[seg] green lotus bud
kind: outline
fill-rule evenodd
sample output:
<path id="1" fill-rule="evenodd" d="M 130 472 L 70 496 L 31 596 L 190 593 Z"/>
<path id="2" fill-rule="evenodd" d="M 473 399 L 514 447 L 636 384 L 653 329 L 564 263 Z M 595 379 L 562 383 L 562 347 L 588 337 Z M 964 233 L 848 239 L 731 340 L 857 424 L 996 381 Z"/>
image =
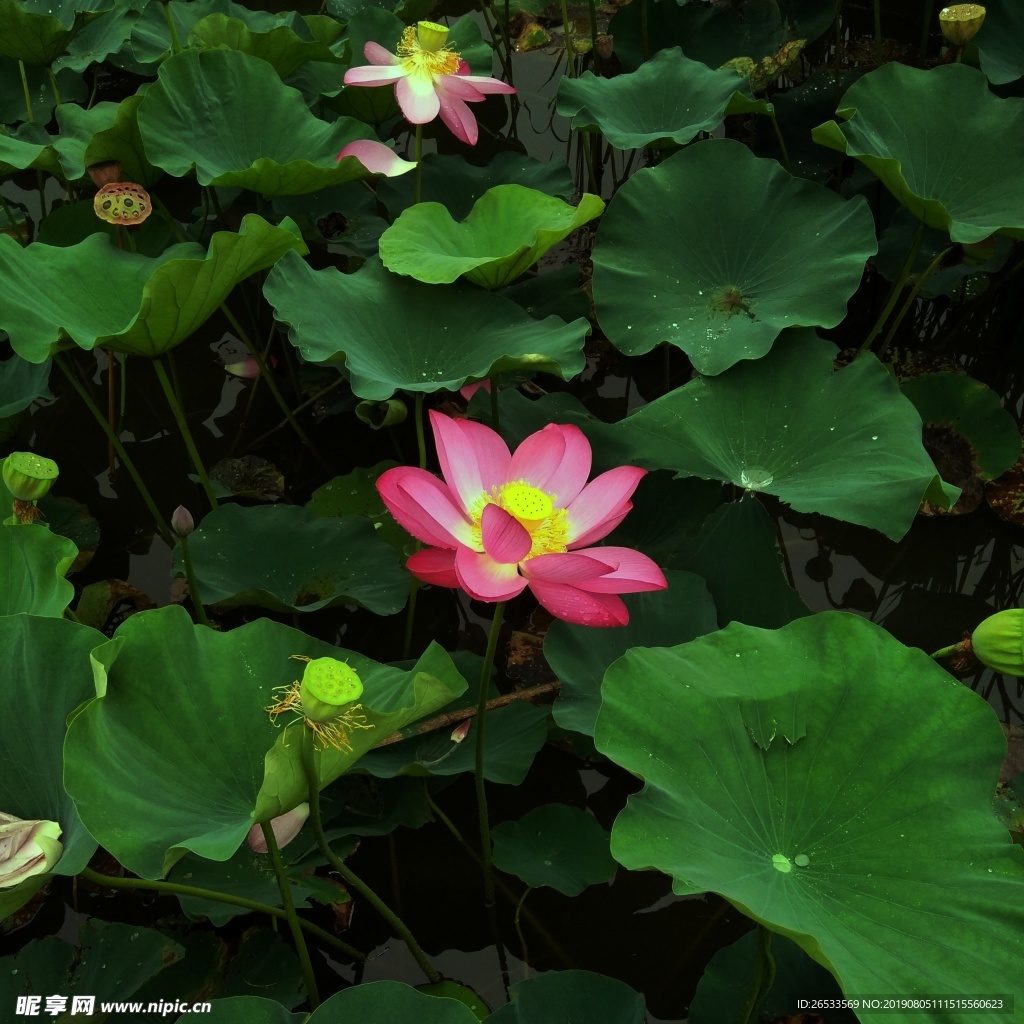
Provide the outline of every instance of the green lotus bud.
<path id="1" fill-rule="evenodd" d="M 58 465 L 51 460 L 28 452 L 13 452 L 3 461 L 2 472 L 3 481 L 15 499 L 27 502 L 36 502 L 48 492 L 58 477 Z"/>
<path id="2" fill-rule="evenodd" d="M 1015 608 L 998 612 L 984 620 L 971 635 L 971 644 L 974 656 L 987 667 L 998 672 L 1024 678 L 1024 608 Z"/>
<path id="3" fill-rule="evenodd" d="M 30 876 L 47 872 L 60 858 L 63 848 L 58 839 L 62 830 L 58 823 L 50 820 L 23 820 L 12 815 L 0 812 L 0 888 L 12 887 Z"/>
<path id="4" fill-rule="evenodd" d="M 345 706 L 357 700 L 363 692 L 363 685 L 356 671 L 345 662 L 326 657 L 307 661 L 300 687 L 300 697 L 303 716 L 315 722 L 326 723 L 338 718 Z"/>
<path id="5" fill-rule="evenodd" d="M 961 47 L 971 40 L 981 28 L 986 16 L 986 8 L 978 4 L 956 4 L 941 10 L 939 16 L 941 30 L 946 40 L 952 46 Z"/>
<path id="6" fill-rule="evenodd" d="M 194 521 L 192 516 L 188 510 L 183 506 L 179 505 L 172 514 L 170 526 L 178 537 L 185 537 L 191 534 L 194 530 Z"/>

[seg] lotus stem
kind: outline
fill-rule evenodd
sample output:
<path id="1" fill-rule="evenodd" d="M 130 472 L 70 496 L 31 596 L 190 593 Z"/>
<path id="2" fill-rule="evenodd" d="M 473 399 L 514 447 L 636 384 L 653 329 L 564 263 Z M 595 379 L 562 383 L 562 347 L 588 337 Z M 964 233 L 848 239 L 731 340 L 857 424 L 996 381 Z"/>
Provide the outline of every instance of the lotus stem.
<path id="1" fill-rule="evenodd" d="M 560 4 L 567 61 L 566 75 L 571 78 L 576 78 L 575 53 L 573 41 L 572 25 L 569 18 L 567 4 L 567 0 L 560 0 Z"/>
<path id="2" fill-rule="evenodd" d="M 486 903 L 488 907 L 493 906 L 495 899 L 495 886 L 492 859 L 491 838 L 487 805 L 484 772 L 485 732 L 488 688 L 506 602 L 502 601 L 496 603 L 481 671 L 478 696 L 475 744 L 475 779 L 481 848 L 481 857 Z"/>
<path id="3" fill-rule="evenodd" d="M 774 983 L 776 970 L 774 958 L 771 952 L 772 932 L 758 922 L 757 927 L 757 957 L 753 976 L 750 983 L 747 1000 L 738 1018 L 739 1024 L 749 1024 L 757 1019 L 757 1012 Z"/>
<path id="4" fill-rule="evenodd" d="M 862 352 L 869 348 L 881 331 L 890 314 L 895 306 L 913 266 L 922 242 L 926 224 L 921 221 L 910 249 L 896 279 L 893 283 L 887 302 L 871 331 L 858 351 Z"/>
<path id="5" fill-rule="evenodd" d="M 148 489 L 145 485 L 133 461 L 127 453 L 116 433 L 111 430 L 106 418 L 84 386 L 70 369 L 63 355 L 57 354 L 53 356 L 54 361 L 77 392 L 113 446 L 121 462 L 128 471 L 150 513 L 159 532 L 169 547 L 174 547 L 175 535 L 161 514 Z"/>
<path id="6" fill-rule="evenodd" d="M 901 308 L 888 332 L 878 355 L 880 359 L 886 354 L 896 332 L 916 298 L 925 282 L 928 278 L 940 264 L 943 259 L 951 252 L 954 247 L 950 246 L 938 253 L 923 272 L 918 276 L 906 300 Z"/>
<path id="7" fill-rule="evenodd" d="M 183 411 L 165 370 L 160 356 L 152 360 L 153 366 L 187 449 L 212 508 L 217 508 L 218 502 L 213 487 L 195 444 Z"/>
<path id="8" fill-rule="evenodd" d="M 788 150 L 782 133 L 773 109 L 769 110 L 769 117 L 780 148 L 784 167 L 791 175 L 793 174 L 791 162 Z"/>
<path id="9" fill-rule="evenodd" d="M 929 657 L 934 660 L 940 660 L 957 652 L 961 647 L 961 642 L 944 647 L 930 654 Z"/>
<path id="10" fill-rule="evenodd" d="M 317 843 L 321 851 L 346 884 L 363 896 L 394 930 L 403 941 L 430 982 L 435 983 L 442 981 L 442 976 L 433 966 L 407 926 L 380 898 L 331 848 L 323 829 L 319 795 L 320 781 L 315 761 L 314 736 L 311 730 L 302 729 L 301 756 L 308 787 L 308 801 L 310 809 L 310 820 Z"/>
<path id="11" fill-rule="evenodd" d="M 62 101 L 59 89 L 57 84 L 56 77 L 53 72 L 51 67 L 47 67 L 47 71 L 51 88 L 55 101 L 55 105 L 60 105 Z"/>
<path id="12" fill-rule="evenodd" d="M 417 124 L 415 130 L 414 153 L 415 168 L 414 175 L 414 195 L 413 200 L 414 204 L 418 204 L 421 200 L 422 180 L 422 124 Z"/>
<path id="13" fill-rule="evenodd" d="M 27 77 L 27 73 L 24 61 L 19 59 L 18 62 L 28 123 L 29 122 L 34 122 L 34 113 L 32 105 L 30 91 Z"/>
<path id="14" fill-rule="evenodd" d="M 173 895 L 184 895 L 240 907 L 280 919 L 286 919 L 285 910 L 270 905 L 217 891 L 165 881 L 154 881 L 136 878 L 124 878 L 105 875 L 87 867 L 79 872 L 79 876 L 100 885 L 115 889 L 131 889 L 150 890 Z M 303 930 L 317 937 L 327 944 L 358 961 L 366 961 L 366 955 L 313 923 L 298 917 L 299 923 Z"/>
<path id="15" fill-rule="evenodd" d="M 23 246 L 27 243 L 22 240 L 18 224 L 9 205 L 4 197 L 0 194 L 0 204 L 13 232 L 12 237 L 15 237 Z"/>
<path id="16" fill-rule="evenodd" d="M 172 16 L 169 3 L 162 4 L 165 14 L 165 16 L 169 30 L 171 41 L 171 51 L 172 55 L 182 52 L 182 47 L 175 23 Z"/>
<path id="17" fill-rule="evenodd" d="M 881 66 L 882 62 L 882 41 L 881 18 L 881 0 L 873 0 L 874 24 L 874 51 L 876 66 Z"/>
<path id="18" fill-rule="evenodd" d="M 649 34 L 648 25 L 648 0 L 641 0 L 641 4 L 640 8 L 641 14 L 641 26 L 642 54 L 644 62 L 648 61 L 650 54 Z"/>
<path id="19" fill-rule="evenodd" d="M 182 558 L 191 598 L 200 624 L 212 628 L 212 625 L 208 617 L 200 595 L 200 591 L 194 570 L 189 543 L 189 537 L 183 535 L 178 537 L 182 552 Z"/>
<path id="20" fill-rule="evenodd" d="M 309 953 L 295 909 L 291 889 L 276 838 L 271 823 L 261 823 L 261 828 L 277 881 L 285 913 L 299 960 L 306 987 L 311 1010 L 315 1010 L 321 1004 Z"/>
<path id="21" fill-rule="evenodd" d="M 415 396 L 415 422 L 419 459 L 419 468 L 425 469 L 427 460 L 424 426 L 424 396 L 422 392 L 417 392 Z"/>
<path id="22" fill-rule="evenodd" d="M 931 26 L 933 10 L 933 0 L 926 0 L 925 7 L 925 12 L 919 49 L 919 58 L 923 58 L 926 52 Z"/>
<path id="23" fill-rule="evenodd" d="M 498 377 L 495 375 L 489 378 L 490 390 L 491 420 L 491 425 L 495 432 L 500 433 L 498 383 Z"/>

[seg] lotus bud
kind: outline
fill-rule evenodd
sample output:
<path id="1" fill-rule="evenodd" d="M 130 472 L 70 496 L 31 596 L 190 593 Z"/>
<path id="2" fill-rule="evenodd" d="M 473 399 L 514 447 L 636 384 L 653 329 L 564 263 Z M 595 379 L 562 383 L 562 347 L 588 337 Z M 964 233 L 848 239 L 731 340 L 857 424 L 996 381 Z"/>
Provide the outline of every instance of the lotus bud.
<path id="1" fill-rule="evenodd" d="M 272 819 L 270 825 L 276 841 L 279 848 L 283 848 L 297 836 L 309 815 L 309 804 L 304 802 L 287 812 Z M 250 848 L 253 852 L 264 854 L 268 853 L 268 848 L 261 824 L 254 824 L 247 834 L 247 841 Z"/>
<path id="2" fill-rule="evenodd" d="M 946 40 L 951 46 L 962 47 L 973 38 L 981 28 L 986 16 L 986 8 L 978 4 L 959 4 L 943 8 L 940 12 L 939 17 L 941 30 Z"/>
<path id="3" fill-rule="evenodd" d="M 346 663 L 329 657 L 310 660 L 306 665 L 300 687 L 300 697 L 303 715 L 312 722 L 327 723 L 339 718 L 345 706 L 358 700 L 363 691 L 363 685 L 356 671 Z"/>
<path id="4" fill-rule="evenodd" d="M 417 39 L 421 48 L 428 51 L 435 52 L 443 48 L 449 33 L 448 27 L 428 21 L 418 21 L 417 26 Z"/>
<path id="5" fill-rule="evenodd" d="M 188 510 L 184 506 L 180 505 L 172 512 L 171 523 L 171 528 L 178 537 L 185 537 L 191 534 L 194 530 L 195 526 L 193 518 Z"/>
<path id="6" fill-rule="evenodd" d="M 607 61 L 612 57 L 614 50 L 614 36 L 605 34 L 603 35 L 598 35 L 595 41 L 595 50 L 598 57 L 603 61 Z"/>
<path id="7" fill-rule="evenodd" d="M 26 452 L 13 452 L 3 461 L 2 474 L 4 483 L 16 500 L 27 502 L 35 502 L 45 496 L 57 479 L 59 470 L 57 464 L 49 459 Z"/>
<path id="8" fill-rule="evenodd" d="M 46 820 L 23 820 L 0 811 L 0 888 L 15 886 L 26 878 L 46 872 L 60 859 L 63 849 L 62 845 L 58 840 L 62 830 L 57 822 Z"/>
<path id="9" fill-rule="evenodd" d="M 971 645 L 974 656 L 986 666 L 998 672 L 1024 678 L 1024 607 L 1001 611 L 985 619 L 974 631 L 971 637 Z"/>
<path id="10" fill-rule="evenodd" d="M 86 169 L 93 183 L 98 189 L 108 184 L 120 181 L 121 165 L 116 159 L 91 165 Z"/>
<path id="11" fill-rule="evenodd" d="M 471 724 L 471 719 L 465 719 L 454 729 L 450 735 L 450 740 L 457 745 L 465 739 L 469 732 Z"/>

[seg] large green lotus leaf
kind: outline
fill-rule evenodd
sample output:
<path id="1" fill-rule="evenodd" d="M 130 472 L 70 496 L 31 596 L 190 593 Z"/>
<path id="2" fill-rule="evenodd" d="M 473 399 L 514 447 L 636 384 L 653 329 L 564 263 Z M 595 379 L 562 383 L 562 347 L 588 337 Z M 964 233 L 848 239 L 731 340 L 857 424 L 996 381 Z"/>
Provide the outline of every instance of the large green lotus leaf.
<path id="1" fill-rule="evenodd" d="M 901 383 L 901 391 L 914 405 L 925 424 L 948 426 L 968 440 L 973 450 L 982 480 L 991 480 L 1001 475 L 1017 461 L 1021 453 L 1021 435 L 1014 419 L 1004 408 L 998 395 L 983 383 L 959 372 L 940 372 L 920 376 Z"/>
<path id="2" fill-rule="evenodd" d="M 452 218 L 464 219 L 481 196 L 492 187 L 503 184 L 516 184 L 566 200 L 572 195 L 574 186 L 566 164 L 562 160 L 541 161 L 517 152 L 502 151 L 485 166 L 473 166 L 460 156 L 431 153 L 423 157 L 421 200 L 445 205 Z M 377 186 L 378 197 L 394 219 L 403 211 L 413 205 L 413 182 L 406 180 L 409 176 L 382 179 Z"/>
<path id="3" fill-rule="evenodd" d="M 121 163 L 120 180 L 136 183 L 149 190 L 163 175 L 147 160 L 138 126 L 137 113 L 145 88 L 118 103 L 101 102 L 88 109 L 75 104 L 63 103 L 55 109 L 61 136 L 54 144 L 67 180 L 83 179 L 89 166 L 115 160 Z"/>
<path id="4" fill-rule="evenodd" d="M 78 1013 L 87 1018 L 93 1014 L 71 1009 L 75 996 L 93 996 L 97 1009 L 103 1001 L 130 999 L 143 984 L 180 959 L 184 952 L 182 947 L 161 932 L 134 924 L 88 919 L 80 926 L 75 943 L 50 936 L 28 942 L 17 954 L 0 960 L 0 999 L 6 1005 L 15 1006 L 18 995 L 61 995 L 66 998 L 65 1011 L 53 1015 L 51 1019 L 70 1018 Z M 129 1017 L 97 1011 L 95 1016 L 112 1021 Z"/>
<path id="5" fill-rule="evenodd" d="M 510 992 L 511 1000 L 487 1018 L 488 1024 L 563 1024 L 567 1022 L 585 1022 L 589 1024 L 643 1024 L 647 1019 L 643 997 L 618 979 L 582 970 L 566 970 L 540 975 L 512 985 Z"/>
<path id="6" fill-rule="evenodd" d="M 53 3 L 44 10 L 41 5 L 17 0 L 0 0 L 0 53 L 36 65 L 50 65 L 65 49 L 71 39 L 90 21 L 101 15 L 94 8 L 104 5 L 90 0 Z M 113 2 L 106 2 L 108 8 L 113 6 Z"/>
<path id="7" fill-rule="evenodd" d="M 992 797 L 1006 745 L 993 709 L 919 651 L 905 647 L 880 628 L 857 616 L 832 612 L 800 619 L 776 632 L 735 624 L 675 649 L 634 649 L 613 665 L 605 676 L 595 738 L 597 748 L 646 783 L 614 822 L 613 856 L 628 869 L 656 868 L 671 875 L 676 893 L 718 892 L 748 916 L 789 937 L 834 974 L 846 993 L 1005 993 L 1024 958 L 1024 859 L 992 812 Z M 920 1021 L 920 1011 L 889 1014 L 898 1022 Z M 956 1013 L 956 1020 L 982 1022 L 988 1014 Z"/>
<path id="8" fill-rule="evenodd" d="M 257 271 L 269 267 L 287 250 L 307 251 L 292 220 L 286 219 L 277 227 L 254 214 L 245 215 L 239 232 L 222 231 L 212 234 L 208 252 L 195 243 L 178 243 L 154 259 L 115 248 L 105 234 L 91 235 L 75 246 L 57 247 L 36 243 L 24 248 L 8 236 L 0 235 L 0 272 L 8 285 L 0 291 L 0 326 L 8 331 L 15 351 L 30 362 L 43 362 L 63 339 L 70 338 L 81 348 L 107 347 L 116 351 L 156 358 L 186 339 L 217 309 L 237 283 Z"/>
<path id="9" fill-rule="evenodd" d="M 338 151 L 357 139 L 377 138 L 369 127 L 346 117 L 329 124 L 314 117 L 299 92 L 283 84 L 271 66 L 258 58 L 235 50 L 187 50 L 168 59 L 160 67 L 157 81 L 147 92 L 137 115 L 150 162 L 179 177 L 188 174 L 194 167 L 199 184 L 243 188 L 270 195 L 296 195 L 367 176 L 366 170 L 354 156 L 337 162 Z"/>
<path id="10" fill-rule="evenodd" d="M 814 140 L 864 162 L 916 219 L 948 233 L 954 243 L 977 243 L 998 232 L 1024 239 L 1024 98 L 999 98 L 990 92 L 985 76 L 964 64 L 950 64 L 926 71 L 891 62 L 859 79 L 844 95 L 837 113 L 844 123 L 829 121 L 813 129 Z M 903 110 L 914 110 L 911 118 L 902 117 Z"/>
<path id="11" fill-rule="evenodd" d="M 0 753 L 0 809 L 26 820 L 39 819 L 59 822 L 63 855 L 51 870 L 58 875 L 74 875 L 88 863 L 97 845 L 86 829 L 62 783 L 66 718 L 94 693 L 89 653 L 107 640 L 101 632 L 64 619 L 20 614 L 0 616 L 0 645 L 4 652 L 5 666 L 0 693 L 0 714 L 7 725 Z"/>
<path id="12" fill-rule="evenodd" d="M 61 172 L 59 160 L 54 147 L 56 140 L 48 134 L 43 126 L 35 123 L 26 123 L 21 125 L 13 132 L 5 127 L 0 127 L 0 176 L 6 176 L 20 170 L 34 169 L 60 176 Z M 3 223 L 7 223 L 5 216 Z"/>
<path id="13" fill-rule="evenodd" d="M 615 426 L 641 465 L 675 470 L 677 474 L 727 481 L 747 490 L 773 493 L 799 511 L 813 511 L 875 529 L 896 540 L 904 535 L 912 522 L 924 493 L 936 476 L 935 467 L 922 446 L 920 416 L 876 358 L 867 354 L 837 373 L 833 368 L 834 346 L 805 331 L 789 333 L 764 360 L 741 363 L 721 377 L 699 378 L 655 401 Z M 960 493 L 954 487 L 946 493 L 947 508 Z"/>
<path id="14" fill-rule="evenodd" d="M 609 851 L 609 835 L 589 812 L 581 808 L 555 803 L 533 808 L 519 820 L 502 822 L 492 830 L 494 864 L 499 870 L 515 875 L 531 887 L 548 886 L 568 896 L 577 896 L 590 885 L 611 881 L 616 871 L 616 864 Z"/>
<path id="15" fill-rule="evenodd" d="M 1024 75 L 1024 7 L 1016 0 L 989 0 L 985 5 L 986 15 L 982 28 L 972 42 L 978 48 L 981 68 L 992 84 L 1002 84 L 1015 81 Z"/>
<path id="16" fill-rule="evenodd" d="M 276 27 L 262 31 L 254 31 L 243 20 L 220 13 L 215 13 L 206 16 L 194 25 L 189 35 L 189 42 L 201 48 L 222 48 L 239 51 L 261 59 L 272 65 L 280 77 L 284 78 L 307 61 L 345 63 L 329 46 L 342 34 L 343 27 L 331 18 L 315 16 L 299 19 L 293 13 L 291 23 L 278 23 Z"/>
<path id="17" fill-rule="evenodd" d="M 397 389 L 430 393 L 443 389 L 456 390 L 472 379 L 477 380 L 508 370 L 525 369 L 560 374 L 566 381 L 584 368 L 583 343 L 590 324 L 581 318 L 568 325 L 552 315 L 538 322 L 512 301 L 462 283 L 440 288 L 389 273 L 376 259 L 369 260 L 357 273 L 344 275 L 332 267 L 316 272 L 300 258 L 283 258 L 268 276 L 263 289 L 279 320 L 289 323 L 289 338 L 307 361 L 343 364 L 351 378 L 352 391 L 361 398 L 379 401 L 390 397 Z"/>
<path id="18" fill-rule="evenodd" d="M 40 525 L 0 524 L 0 615 L 28 614 L 61 617 L 74 597 L 74 587 L 64 576 L 78 554 L 78 548 L 69 540 Z M 9 503 L 2 511 L 5 518 L 11 511 Z M 9 494 L 4 486 L 0 494 Z"/>
<path id="19" fill-rule="evenodd" d="M 132 615 L 95 657 L 98 695 L 71 721 L 65 746 L 65 783 L 91 833 L 128 869 L 150 879 L 162 876 L 187 850 L 214 860 L 227 860 L 238 848 L 254 821 L 267 820 L 305 799 L 305 784 L 287 807 L 267 802 L 269 813 L 256 815 L 269 755 L 285 730 L 275 727 L 264 709 L 281 698 L 277 689 L 301 677 L 301 665 L 291 655 L 344 659 L 358 672 L 366 688 L 362 700 L 373 729 L 359 731 L 360 742 L 374 743 L 393 728 L 388 706 L 410 698 L 419 672 L 401 672 L 264 618 L 224 633 L 193 624 L 183 608 L 172 606 Z M 440 702 L 450 699 L 450 691 L 438 683 Z M 293 753 L 300 751 L 296 733 L 290 729 Z"/>
<path id="20" fill-rule="evenodd" d="M 576 229 L 603 213 L 604 203 L 597 195 L 583 194 L 577 207 L 518 184 L 492 187 L 479 198 L 463 222 L 456 221 L 442 204 L 425 202 L 407 208 L 380 238 L 380 259 L 390 271 L 430 284 L 450 284 L 462 276 L 485 288 L 496 289 L 513 282 L 551 248 Z"/>
<path id="21" fill-rule="evenodd" d="M 53 61 L 52 67 L 55 71 L 60 69 L 71 77 L 70 72 L 77 72 L 74 78 L 84 86 L 85 80 L 81 75 L 92 63 L 100 63 L 122 50 L 130 36 L 141 11 L 147 6 L 148 0 L 113 0 L 113 9 L 104 12 L 104 16 L 89 23 L 70 40 L 65 49 L 65 53 Z M 81 98 L 69 95 L 61 85 L 61 94 L 64 100 Z M 88 96 L 88 90 L 83 98 Z"/>
<path id="22" fill-rule="evenodd" d="M 337 605 L 358 604 L 380 615 L 391 615 L 403 608 L 409 592 L 409 579 L 394 548 L 378 537 L 372 523 L 362 516 L 319 517 L 299 505 L 263 505 L 248 507 L 225 503 L 207 515 L 189 541 L 199 590 L 205 604 L 226 606 L 255 605 L 280 612 L 312 612 Z M 180 553 L 176 553 L 175 570 L 183 573 Z"/>
<path id="23" fill-rule="evenodd" d="M 819 184 L 791 177 L 776 161 L 756 158 L 742 143 L 723 139 L 692 145 L 656 167 L 639 171 L 620 188 L 601 224 L 594 249 L 593 291 L 599 322 L 616 348 L 630 355 L 645 353 L 664 341 L 683 349 L 700 374 L 718 374 L 740 361 L 762 357 L 785 327 L 835 326 L 846 317 L 848 299 L 859 286 L 866 260 L 876 251 L 873 219 L 862 196 L 847 202 Z"/>
<path id="24" fill-rule="evenodd" d="M 667 571 L 668 590 L 622 595 L 630 614 L 628 625 L 620 628 L 596 630 L 558 620 L 549 628 L 544 641 L 544 656 L 562 685 L 553 709 L 554 720 L 562 728 L 592 735 L 601 701 L 600 690 L 602 677 L 610 664 L 633 647 L 677 645 L 716 629 L 718 624 L 714 603 L 702 578 L 691 573 Z"/>
<path id="25" fill-rule="evenodd" d="M 751 96 L 745 77 L 730 69 L 712 70 L 701 61 L 688 59 L 678 47 L 658 52 L 635 72 L 610 78 L 599 77 L 588 71 L 577 78 L 563 77 L 558 90 L 557 113 L 570 118 L 572 129 L 601 132 L 611 144 L 622 149 L 640 148 L 665 139 L 681 145 L 688 143 L 700 132 L 714 130 L 728 113 L 767 112 L 768 104 Z"/>
<path id="26" fill-rule="evenodd" d="M 52 398 L 48 385 L 51 364 L 49 360 L 38 364 L 29 362 L 16 354 L 12 354 L 9 358 L 0 362 L 0 418 L 13 416 L 27 408 L 38 398 Z"/>

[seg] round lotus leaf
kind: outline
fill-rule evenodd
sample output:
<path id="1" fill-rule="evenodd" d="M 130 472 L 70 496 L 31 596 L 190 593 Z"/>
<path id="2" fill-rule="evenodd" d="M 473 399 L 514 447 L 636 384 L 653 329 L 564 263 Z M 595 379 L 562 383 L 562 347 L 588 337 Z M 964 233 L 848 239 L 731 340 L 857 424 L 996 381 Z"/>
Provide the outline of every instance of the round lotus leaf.
<path id="1" fill-rule="evenodd" d="M 1024 239 L 1024 98 L 1000 98 L 991 93 L 985 75 L 963 64 L 946 65 L 926 71 L 891 62 L 859 79 L 844 95 L 837 113 L 844 123 L 829 121 L 815 128 L 812 135 L 817 142 L 848 154 L 865 164 L 917 220 L 947 232 L 954 243 L 978 243 L 997 232 Z"/>
<path id="2" fill-rule="evenodd" d="M 248 507 L 226 503 L 209 513 L 189 541 L 198 587 L 205 603 L 230 607 L 249 604 L 278 611 L 309 612 L 344 604 L 359 604 L 380 615 L 392 615 L 405 605 L 410 581 L 394 549 L 378 537 L 371 522 L 361 516 L 319 517 L 301 506 L 267 505 Z M 180 551 L 176 552 L 175 567 L 182 572 Z"/>
<path id="3" fill-rule="evenodd" d="M 604 202 L 595 195 L 583 194 L 577 207 L 516 183 L 492 187 L 479 198 L 464 221 L 456 222 L 441 203 L 421 203 L 408 207 L 380 238 L 380 261 L 391 271 L 429 284 L 450 284 L 462 276 L 487 289 L 496 289 L 512 282 L 566 236 L 604 211 Z"/>
<path id="4" fill-rule="evenodd" d="M 1018 0 L 985 0 L 986 17 L 982 27 L 972 42 L 978 49 L 981 69 L 992 84 L 1003 84 L 1015 81 L 1024 75 L 1024 8 Z"/>
<path id="5" fill-rule="evenodd" d="M 64 576 L 78 554 L 75 544 L 42 525 L 30 524 L 0 524 L 0 615 L 28 614 L 61 617 L 74 597 L 74 587 Z M 11 515 L 11 497 L 5 486 L 0 486 L 0 494 L 7 500 L 0 519 Z"/>
<path id="6" fill-rule="evenodd" d="M 23 123 L 13 133 L 4 128 L 0 130 L 0 175 L 5 177 L 19 170 L 32 169 L 43 171 L 59 176 L 61 172 L 59 160 L 55 147 L 56 139 L 48 134 L 43 126 L 33 123 Z M 9 224 L 5 213 L 2 223 Z"/>
<path id="7" fill-rule="evenodd" d="M 906 648 L 881 628 L 853 615 L 831 612 L 797 620 L 777 631 L 736 624 L 680 647 L 632 650 L 607 670 L 595 736 L 596 748 L 645 781 L 613 824 L 612 853 L 628 869 L 656 868 L 672 876 L 676 893 L 718 892 L 749 917 L 790 938 L 835 975 L 846 993 L 1007 992 L 1024 956 L 1024 851 L 1014 846 L 992 810 L 993 789 L 1006 746 L 994 710 L 920 651 Z M 908 1023 L 918 1015 L 895 1015 Z"/>
<path id="8" fill-rule="evenodd" d="M 864 355 L 837 373 L 833 364 L 836 348 L 808 331 L 789 332 L 768 356 L 757 362 L 744 362 L 719 377 L 700 378 L 663 396 L 614 426 L 621 446 L 632 453 L 632 460 L 649 468 L 672 469 L 679 475 L 727 481 L 746 491 L 773 493 L 799 511 L 814 511 L 881 531 L 895 540 L 903 537 L 913 521 L 923 495 L 937 478 L 935 466 L 921 444 L 920 415 L 874 356 Z M 934 498 L 948 507 L 960 493 L 954 488 Z"/>
<path id="9" fill-rule="evenodd" d="M 86 9 L 97 5 L 91 0 L 64 2 L 48 5 L 47 9 L 31 10 L 36 4 L 28 4 L 21 0 L 0 0 L 0 53 L 29 64 L 48 66 L 63 52 L 70 41 L 88 22 L 100 17 L 103 12 Z"/>
<path id="10" fill-rule="evenodd" d="M 688 147 L 655 168 L 640 170 L 620 188 L 601 223 L 593 253 L 594 268 L 593 291 L 599 322 L 616 348 L 630 355 L 646 353 L 664 341 L 684 350 L 700 374 L 719 374 L 739 361 L 762 357 L 785 327 L 838 325 L 846 316 L 848 300 L 859 286 L 866 260 L 876 252 L 873 219 L 862 197 L 847 202 L 820 185 L 790 176 L 776 161 L 756 158 L 743 144 L 729 140 L 712 140 Z"/>
<path id="11" fill-rule="evenodd" d="M 239 51 L 188 49 L 163 62 L 156 82 L 147 92 L 137 116 L 148 160 L 177 177 L 186 175 L 194 168 L 199 184 L 243 188 L 267 195 L 299 195 L 366 176 L 366 171 L 355 157 L 338 162 L 337 153 L 351 141 L 377 138 L 369 127 L 346 117 L 329 124 L 313 116 L 299 92 L 283 84 L 273 68 L 264 61 Z"/>
<path id="12" fill-rule="evenodd" d="M 48 385 L 51 364 L 49 360 L 37 364 L 28 361 L 15 354 L 0 363 L 0 418 L 13 416 L 27 408 L 38 398 L 52 398 Z"/>
<path id="13" fill-rule="evenodd" d="M 244 216 L 239 232 L 221 231 L 211 235 L 208 252 L 196 243 L 178 243 L 154 258 L 118 249 L 106 234 L 92 234 L 76 245 L 61 247 L 38 243 L 23 247 L 6 235 L 0 235 L 0 274 L 7 284 L 0 292 L 0 329 L 7 329 L 15 352 L 33 363 L 43 362 L 70 337 L 81 348 L 107 347 L 115 351 L 152 357 L 161 355 L 189 337 L 218 308 L 239 281 L 273 264 L 287 249 L 307 250 L 293 222 L 286 218 L 276 227 L 254 214 Z"/>
<path id="14" fill-rule="evenodd" d="M 601 132 L 611 144 L 623 149 L 640 148 L 665 139 L 681 145 L 688 143 L 701 131 L 713 131 L 729 113 L 767 112 L 768 104 L 751 96 L 746 78 L 729 69 L 713 70 L 701 61 L 688 59 L 678 47 L 660 51 L 632 73 L 609 78 L 599 77 L 588 71 L 577 78 L 562 77 L 558 90 L 557 113 L 570 118 L 573 129 Z"/>
<path id="15" fill-rule="evenodd" d="M 279 320 L 289 324 L 289 339 L 307 361 L 343 364 L 350 376 L 352 391 L 362 399 L 385 400 L 398 389 L 430 393 L 443 389 L 455 391 L 471 380 L 479 380 L 507 370 L 529 370 L 556 373 L 567 380 L 584 367 L 583 343 L 590 326 L 584 319 L 567 324 L 552 315 L 538 322 L 513 301 L 462 283 L 443 287 L 428 285 L 388 272 L 377 259 L 370 259 L 357 273 L 345 275 L 333 268 L 315 271 L 300 258 L 281 260 L 268 277 L 263 289 Z"/>

